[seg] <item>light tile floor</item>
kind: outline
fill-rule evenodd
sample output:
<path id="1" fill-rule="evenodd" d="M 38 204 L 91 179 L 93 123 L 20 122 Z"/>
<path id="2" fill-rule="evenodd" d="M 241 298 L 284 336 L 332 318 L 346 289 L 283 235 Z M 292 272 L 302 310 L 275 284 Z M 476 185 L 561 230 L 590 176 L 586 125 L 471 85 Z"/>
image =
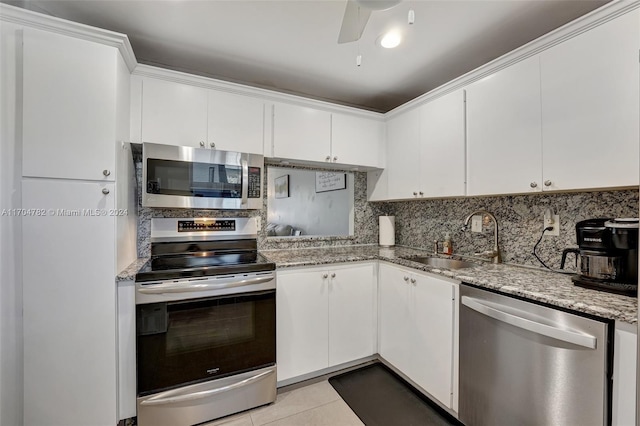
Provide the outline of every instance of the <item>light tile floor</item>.
<path id="1" fill-rule="evenodd" d="M 274 426 L 360 426 L 364 425 L 326 380 L 278 393 L 275 403 L 252 410 L 223 418 L 206 424 L 206 426 L 261 426 L 265 425 Z"/>

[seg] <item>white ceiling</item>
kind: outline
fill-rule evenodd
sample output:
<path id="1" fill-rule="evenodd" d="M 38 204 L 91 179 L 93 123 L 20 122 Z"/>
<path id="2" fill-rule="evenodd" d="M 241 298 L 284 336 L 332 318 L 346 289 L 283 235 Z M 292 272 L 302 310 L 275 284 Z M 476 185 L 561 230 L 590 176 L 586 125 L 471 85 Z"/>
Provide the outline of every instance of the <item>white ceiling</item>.
<path id="1" fill-rule="evenodd" d="M 608 0 L 553 0 L 451 1 L 405 0 L 390 10 L 373 12 L 360 41 L 338 45 L 337 41 L 347 0 L 258 0 L 210 1 L 176 0 L 159 1 L 139 0 L 0 0 L 5 2 L 74 21 L 127 34 L 139 62 L 178 70 L 382 112 L 388 111 L 532 40 L 608 2 Z M 396 27 L 403 35 L 403 42 L 397 49 L 388 50 L 375 45 L 375 41 L 384 31 Z M 406 24 L 409 9 L 415 10 L 415 25 Z M 355 60 L 360 51 L 363 65 L 357 68 Z"/>

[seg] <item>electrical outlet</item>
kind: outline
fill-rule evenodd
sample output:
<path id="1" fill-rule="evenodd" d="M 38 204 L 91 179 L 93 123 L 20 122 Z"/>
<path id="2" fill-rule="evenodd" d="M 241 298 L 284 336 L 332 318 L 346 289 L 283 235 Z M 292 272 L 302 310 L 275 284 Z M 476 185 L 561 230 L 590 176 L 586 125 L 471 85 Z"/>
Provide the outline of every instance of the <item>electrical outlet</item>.
<path id="1" fill-rule="evenodd" d="M 560 226 L 559 215 L 545 215 L 543 225 L 544 228 L 551 226 L 553 227 L 553 229 L 545 232 L 545 235 L 550 236 L 559 236 L 559 230 Z"/>
<path id="2" fill-rule="evenodd" d="M 482 232 L 482 223 L 483 219 L 482 215 L 474 215 L 471 220 L 471 231 L 474 232 Z"/>

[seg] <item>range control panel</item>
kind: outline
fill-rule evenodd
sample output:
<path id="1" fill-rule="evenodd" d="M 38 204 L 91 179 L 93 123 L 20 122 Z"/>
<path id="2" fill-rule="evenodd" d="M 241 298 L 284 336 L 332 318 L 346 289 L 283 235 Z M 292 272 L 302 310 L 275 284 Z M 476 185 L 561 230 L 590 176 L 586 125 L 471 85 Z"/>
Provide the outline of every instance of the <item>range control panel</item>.
<path id="1" fill-rule="evenodd" d="M 236 219 L 221 219 L 217 220 L 205 219 L 195 219 L 193 220 L 178 220 L 178 232 L 198 232 L 221 231 L 236 231 Z"/>

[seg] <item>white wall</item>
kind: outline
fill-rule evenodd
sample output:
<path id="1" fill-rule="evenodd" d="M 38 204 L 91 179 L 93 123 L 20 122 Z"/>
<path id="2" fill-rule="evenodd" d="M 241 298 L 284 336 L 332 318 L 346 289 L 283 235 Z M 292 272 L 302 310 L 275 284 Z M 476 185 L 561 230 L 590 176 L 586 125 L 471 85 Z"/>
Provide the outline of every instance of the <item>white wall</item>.
<path id="1" fill-rule="evenodd" d="M 21 98 L 21 48 L 22 33 L 20 27 L 2 22 L 0 28 L 0 198 L 0 220 L 0 426 L 13 426 L 22 424 L 23 420 L 22 290 L 22 273 L 21 220 L 19 216 L 8 215 L 6 210 L 19 208 L 21 204 L 21 142 L 22 134 L 21 105 L 16 104 Z"/>
<path id="2" fill-rule="evenodd" d="M 354 180 L 353 173 L 347 173 L 346 189 L 333 191 L 316 193 L 315 188 L 315 171 L 300 169 L 287 169 L 270 167 L 267 172 L 268 188 L 268 208 L 267 221 L 290 226 L 302 230 L 302 235 L 350 235 L 353 231 Z M 289 174 L 290 197 L 286 198 L 275 198 L 274 189 L 274 179 Z"/>

